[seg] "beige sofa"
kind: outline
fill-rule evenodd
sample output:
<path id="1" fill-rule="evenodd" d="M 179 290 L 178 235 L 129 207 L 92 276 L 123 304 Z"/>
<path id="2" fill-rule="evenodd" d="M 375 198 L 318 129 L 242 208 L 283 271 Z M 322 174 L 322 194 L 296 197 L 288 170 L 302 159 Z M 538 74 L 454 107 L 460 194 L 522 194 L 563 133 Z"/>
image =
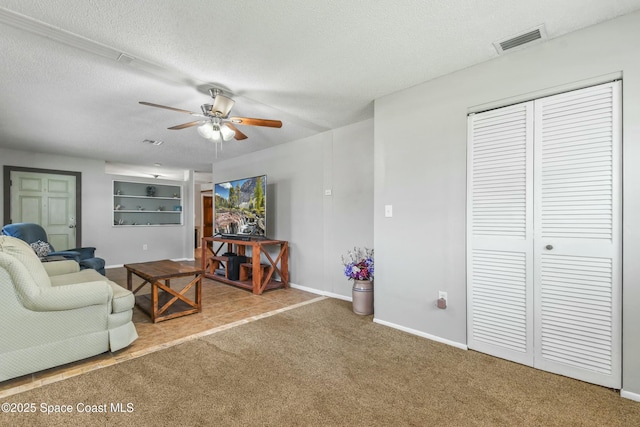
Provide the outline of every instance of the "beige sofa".
<path id="1" fill-rule="evenodd" d="M 2 324 L 0 336 L 0 382 L 5 380 L 85 358 L 109 351 L 117 351 L 131 344 L 138 336 L 132 320 L 134 297 L 131 292 L 90 269 L 80 271 L 78 262 L 72 261 L 41 262 L 31 247 L 20 239 L 0 235 L 0 324 Z"/>

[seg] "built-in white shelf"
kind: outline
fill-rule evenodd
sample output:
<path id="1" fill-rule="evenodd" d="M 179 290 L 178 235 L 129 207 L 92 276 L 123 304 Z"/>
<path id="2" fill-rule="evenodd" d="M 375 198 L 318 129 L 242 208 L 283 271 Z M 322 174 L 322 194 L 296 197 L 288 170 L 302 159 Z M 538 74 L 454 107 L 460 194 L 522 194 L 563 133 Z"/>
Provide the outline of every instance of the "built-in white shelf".
<path id="1" fill-rule="evenodd" d="M 174 226 L 183 224 L 182 199 L 182 187 L 178 185 L 160 184 L 153 184 L 138 182 L 113 180 L 113 227 L 150 226 Z"/>

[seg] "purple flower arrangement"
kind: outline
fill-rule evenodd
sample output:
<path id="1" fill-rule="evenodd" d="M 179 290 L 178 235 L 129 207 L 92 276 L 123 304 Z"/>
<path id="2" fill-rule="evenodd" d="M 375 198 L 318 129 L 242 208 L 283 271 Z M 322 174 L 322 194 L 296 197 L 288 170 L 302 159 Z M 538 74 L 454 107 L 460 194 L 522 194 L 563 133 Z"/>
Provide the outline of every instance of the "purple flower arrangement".
<path id="1" fill-rule="evenodd" d="M 373 280 L 374 272 L 374 253 L 373 249 L 361 248 L 354 247 L 353 250 L 348 251 L 347 255 L 342 255 L 342 262 L 344 266 L 344 274 L 348 279 L 361 280 Z"/>

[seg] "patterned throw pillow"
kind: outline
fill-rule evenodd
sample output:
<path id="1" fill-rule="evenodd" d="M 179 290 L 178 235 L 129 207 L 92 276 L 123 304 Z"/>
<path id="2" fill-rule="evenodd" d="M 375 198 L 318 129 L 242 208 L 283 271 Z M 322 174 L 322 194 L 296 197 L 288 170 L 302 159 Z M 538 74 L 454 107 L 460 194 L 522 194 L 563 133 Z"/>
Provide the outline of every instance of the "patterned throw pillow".
<path id="1" fill-rule="evenodd" d="M 39 240 L 35 242 L 30 244 L 30 245 L 38 256 L 39 258 L 43 258 L 47 256 L 51 251 L 51 249 L 50 245 L 46 242 L 44 242 Z"/>

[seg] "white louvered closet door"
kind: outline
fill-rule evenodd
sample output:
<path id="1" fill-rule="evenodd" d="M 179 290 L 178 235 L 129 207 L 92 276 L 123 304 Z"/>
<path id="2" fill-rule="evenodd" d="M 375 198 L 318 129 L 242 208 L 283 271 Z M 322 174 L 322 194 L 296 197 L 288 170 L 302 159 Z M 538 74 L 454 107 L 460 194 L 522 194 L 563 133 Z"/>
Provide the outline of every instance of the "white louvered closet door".
<path id="1" fill-rule="evenodd" d="M 620 81 L 535 100 L 535 212 L 534 216 L 535 314 L 535 367 L 612 388 L 621 388 L 621 194 Z"/>
<path id="2" fill-rule="evenodd" d="M 549 371 L 609 387 L 619 388 L 621 384 L 621 229 L 621 163 L 619 82 L 614 82 L 469 116 L 468 181 L 468 343 L 470 348 Z"/>
<path id="3" fill-rule="evenodd" d="M 467 270 L 468 284 L 468 346 L 473 349 L 528 365 L 533 364 L 533 296 L 532 292 L 533 264 L 532 244 L 533 236 L 532 181 L 533 149 L 533 104 L 526 103 L 469 116 L 468 177 Z"/>

